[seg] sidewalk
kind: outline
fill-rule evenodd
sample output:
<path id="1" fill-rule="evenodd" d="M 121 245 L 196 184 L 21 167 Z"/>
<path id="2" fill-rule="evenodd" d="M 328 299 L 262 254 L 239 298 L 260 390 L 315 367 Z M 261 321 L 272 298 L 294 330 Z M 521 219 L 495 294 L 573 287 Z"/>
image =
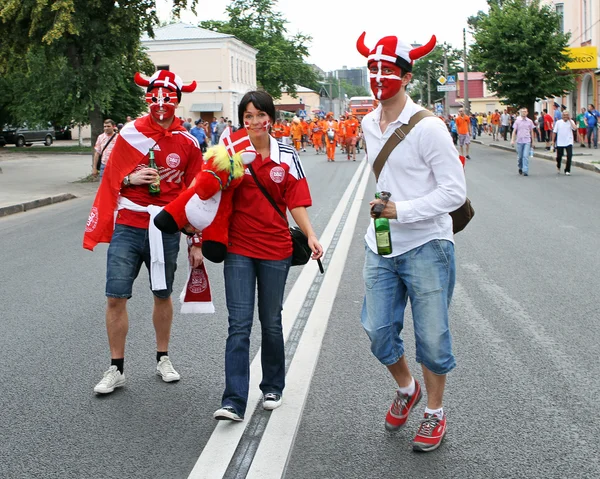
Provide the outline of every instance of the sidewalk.
<path id="1" fill-rule="evenodd" d="M 573 145 L 573 153 L 572 166 L 600 173 L 600 148 L 598 149 L 584 147 L 582 148 L 578 142 Z M 492 136 L 484 133 L 475 140 L 471 140 L 472 142 L 512 152 L 516 154 L 515 148 L 510 144 L 510 140 L 504 141 L 500 135 L 498 141 L 493 141 Z M 549 161 L 556 162 L 556 153 L 545 149 L 545 143 L 539 142 L 534 142 L 534 157 L 545 159 Z M 563 158 L 563 166 L 566 161 L 566 152 Z M 508 134 L 506 138 L 511 138 Z"/>
<path id="2" fill-rule="evenodd" d="M 19 153 L 7 155 L 0 152 L 0 218 L 11 214 L 24 212 L 31 209 L 75 198 L 95 195 L 98 186 L 97 182 L 84 183 L 79 181 L 91 173 L 90 163 L 92 155 Z"/>

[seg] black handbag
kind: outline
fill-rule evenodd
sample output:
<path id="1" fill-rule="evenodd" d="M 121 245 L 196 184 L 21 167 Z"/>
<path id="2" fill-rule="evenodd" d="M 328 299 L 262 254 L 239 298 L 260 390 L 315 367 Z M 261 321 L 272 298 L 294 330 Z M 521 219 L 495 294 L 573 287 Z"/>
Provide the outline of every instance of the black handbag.
<path id="1" fill-rule="evenodd" d="M 293 249 L 292 256 L 292 266 L 307 264 L 311 257 L 312 251 L 308 244 L 308 238 L 298 226 L 290 226 L 287 218 L 279 208 L 271 196 L 258 180 L 251 164 L 247 166 L 256 184 L 266 198 L 284 220 L 288 226 L 292 242 Z M 317 261 L 321 274 L 325 272 L 321 261 L 319 258 Z"/>

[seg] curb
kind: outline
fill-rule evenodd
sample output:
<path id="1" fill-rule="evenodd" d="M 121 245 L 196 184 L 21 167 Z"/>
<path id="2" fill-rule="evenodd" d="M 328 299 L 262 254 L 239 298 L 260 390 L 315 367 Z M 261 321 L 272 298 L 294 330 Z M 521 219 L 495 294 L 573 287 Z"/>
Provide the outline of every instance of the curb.
<path id="1" fill-rule="evenodd" d="M 0 207 L 0 217 L 2 217 L 17 213 L 28 211 L 32 209 L 73 199 L 78 197 L 69 193 L 64 193 L 59 195 L 39 199 L 19 204 L 2 207 Z"/>
<path id="2" fill-rule="evenodd" d="M 574 158 L 572 160 L 572 165 L 586 170 L 595 172 L 600 174 L 600 164 L 594 164 L 580 161 Z M 534 150 L 534 157 L 543 159 L 554 162 L 557 160 L 553 155 L 545 153 L 539 153 Z M 508 146 L 497 144 L 489 144 L 488 147 L 496 148 L 502 150 L 511 152 L 515 152 L 514 148 Z M 471 140 L 471 142 L 486 146 L 486 144 L 479 140 Z"/>

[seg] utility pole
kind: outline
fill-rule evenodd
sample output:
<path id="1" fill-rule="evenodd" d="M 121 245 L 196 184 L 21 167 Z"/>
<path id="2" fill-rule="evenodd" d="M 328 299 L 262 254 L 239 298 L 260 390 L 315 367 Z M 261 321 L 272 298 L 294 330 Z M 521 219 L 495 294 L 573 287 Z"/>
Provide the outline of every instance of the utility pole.
<path id="1" fill-rule="evenodd" d="M 465 114 L 470 115 L 470 109 L 468 89 L 468 68 L 467 59 L 466 36 L 466 28 L 463 28 L 463 48 L 464 70 L 464 106 Z"/>
<path id="2" fill-rule="evenodd" d="M 431 93 L 430 74 L 430 70 L 428 65 L 427 72 L 427 77 L 428 99 L 427 108 L 428 110 L 431 106 Z"/>
<path id="3" fill-rule="evenodd" d="M 445 90 L 444 97 L 444 115 L 447 119 L 449 112 L 449 92 Z M 444 49 L 444 60 L 443 65 L 444 71 L 444 75 L 447 79 L 448 75 L 448 66 L 447 55 L 447 51 L 448 50 Z"/>

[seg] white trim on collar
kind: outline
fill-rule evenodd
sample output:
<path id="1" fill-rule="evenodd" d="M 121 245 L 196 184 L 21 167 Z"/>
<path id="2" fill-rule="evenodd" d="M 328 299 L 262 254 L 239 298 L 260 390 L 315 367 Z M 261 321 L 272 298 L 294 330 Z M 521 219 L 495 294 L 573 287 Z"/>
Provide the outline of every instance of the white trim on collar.
<path id="1" fill-rule="evenodd" d="M 270 135 L 270 160 L 276 163 L 279 164 L 281 163 L 280 156 L 280 152 L 279 143 L 275 138 Z"/>

